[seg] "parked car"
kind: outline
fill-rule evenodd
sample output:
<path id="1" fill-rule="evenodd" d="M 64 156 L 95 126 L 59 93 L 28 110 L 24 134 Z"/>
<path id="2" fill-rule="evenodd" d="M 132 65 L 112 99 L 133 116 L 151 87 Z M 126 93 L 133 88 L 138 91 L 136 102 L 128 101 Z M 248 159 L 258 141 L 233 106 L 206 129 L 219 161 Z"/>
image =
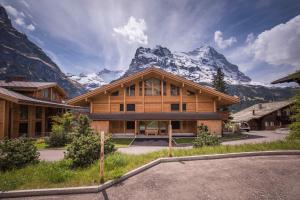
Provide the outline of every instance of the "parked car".
<path id="1" fill-rule="evenodd" d="M 239 129 L 242 131 L 250 132 L 248 131 L 250 131 L 250 127 L 248 123 L 247 122 L 244 122 L 240 123 Z"/>

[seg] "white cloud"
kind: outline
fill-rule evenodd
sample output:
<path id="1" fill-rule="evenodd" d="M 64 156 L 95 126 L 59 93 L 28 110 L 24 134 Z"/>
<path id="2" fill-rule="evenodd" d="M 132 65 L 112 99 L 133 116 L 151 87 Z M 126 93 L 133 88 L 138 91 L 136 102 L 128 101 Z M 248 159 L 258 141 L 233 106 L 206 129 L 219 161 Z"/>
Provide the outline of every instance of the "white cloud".
<path id="1" fill-rule="evenodd" d="M 254 39 L 248 45 L 246 49 L 248 53 L 254 57 L 254 59 L 266 62 L 272 65 L 290 65 L 295 67 L 299 67 L 300 65 L 300 14 L 292 19 L 285 23 L 276 26 L 269 30 L 267 30 L 261 33 Z"/>
<path id="2" fill-rule="evenodd" d="M 222 32 L 218 30 L 219 31 L 215 31 L 214 36 L 214 40 L 217 45 L 220 49 L 224 49 L 229 47 L 233 45 L 233 44 L 238 41 L 237 40 L 235 37 L 231 37 L 227 39 L 225 39 L 223 38 L 223 34 Z"/>
<path id="3" fill-rule="evenodd" d="M 134 42 L 142 44 L 148 44 L 148 37 L 145 33 L 145 32 L 147 29 L 146 23 L 144 19 L 137 19 L 137 20 L 133 17 L 131 16 L 129 19 L 127 24 L 121 27 L 115 28 L 113 28 L 114 32 L 121 35 L 122 36 L 127 39 L 127 41 L 131 43 Z"/>
<path id="4" fill-rule="evenodd" d="M 35 30 L 35 26 L 32 24 L 26 24 L 25 22 L 26 14 L 25 16 L 24 12 L 20 11 L 20 12 L 16 9 L 10 5 L 4 5 L 4 7 L 9 14 L 15 18 L 14 20 L 16 24 L 25 29 L 30 30 L 28 31 L 33 31 Z"/>
<path id="5" fill-rule="evenodd" d="M 33 24 L 29 24 L 29 26 L 28 24 L 26 28 L 31 31 L 34 31 L 35 30 L 35 26 Z"/>
<path id="6" fill-rule="evenodd" d="M 4 5 L 4 7 L 9 14 L 15 17 L 19 16 L 18 15 L 18 11 L 13 7 L 9 5 Z"/>

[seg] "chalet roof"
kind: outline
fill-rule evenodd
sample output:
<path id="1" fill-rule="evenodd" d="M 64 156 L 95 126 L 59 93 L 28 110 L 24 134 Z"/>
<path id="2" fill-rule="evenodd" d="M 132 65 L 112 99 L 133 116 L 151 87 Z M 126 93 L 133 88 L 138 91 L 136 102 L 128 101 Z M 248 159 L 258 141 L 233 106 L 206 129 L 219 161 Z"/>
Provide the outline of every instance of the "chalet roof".
<path id="1" fill-rule="evenodd" d="M 192 112 L 153 112 L 145 113 L 129 112 L 121 113 L 123 112 L 119 113 L 95 113 L 89 114 L 90 118 L 93 120 L 108 120 L 112 121 L 117 120 L 117 121 L 122 120 L 127 120 L 125 121 L 132 120 L 217 120 L 222 119 L 222 115 L 218 113 L 212 112 L 204 112 L 200 113 Z"/>
<path id="2" fill-rule="evenodd" d="M 279 79 L 272 82 L 270 83 L 275 84 L 289 82 L 298 82 L 296 83 L 300 84 L 300 70 L 298 71 L 296 71 L 296 72 L 284 77 Z"/>
<path id="3" fill-rule="evenodd" d="M 288 100 L 286 101 L 281 101 L 265 103 L 256 104 L 238 112 L 234 114 L 233 115 L 233 120 L 231 121 L 238 122 L 248 121 L 252 119 L 257 119 L 269 114 L 282 108 L 283 108 L 292 104 L 292 101 Z M 253 113 L 253 109 L 254 111 L 254 116 Z"/>
<path id="4" fill-rule="evenodd" d="M 153 66 L 143 70 L 130 75 L 123 78 L 115 81 L 109 84 L 105 85 L 81 95 L 69 100 L 68 103 L 73 105 L 77 103 L 82 101 L 107 90 L 112 89 L 120 85 L 128 83 L 133 80 L 140 77 L 151 73 L 155 73 L 163 76 L 173 80 L 176 80 L 185 84 L 192 87 L 196 88 L 200 91 L 222 98 L 224 104 L 225 101 L 231 102 L 229 104 L 239 103 L 239 98 L 222 93 L 213 89 L 213 88 L 201 85 L 192 81 L 186 79 L 182 77 L 178 76 L 166 71 Z"/>
<path id="5" fill-rule="evenodd" d="M 9 81 L 9 82 L 2 80 L 0 80 L 0 87 L 2 87 L 15 90 L 31 90 L 29 91 L 35 90 L 46 89 L 44 88 L 54 87 L 58 88 L 59 91 L 65 96 L 66 96 L 66 92 L 55 82 L 39 82 L 21 81 Z"/>
<path id="6" fill-rule="evenodd" d="M 17 92 L 1 87 L 0 88 L 0 98 L 19 104 L 28 104 L 45 106 L 54 107 L 72 108 L 75 106 L 71 106 L 63 103 L 58 103 L 49 101 L 41 100 L 26 96 Z"/>

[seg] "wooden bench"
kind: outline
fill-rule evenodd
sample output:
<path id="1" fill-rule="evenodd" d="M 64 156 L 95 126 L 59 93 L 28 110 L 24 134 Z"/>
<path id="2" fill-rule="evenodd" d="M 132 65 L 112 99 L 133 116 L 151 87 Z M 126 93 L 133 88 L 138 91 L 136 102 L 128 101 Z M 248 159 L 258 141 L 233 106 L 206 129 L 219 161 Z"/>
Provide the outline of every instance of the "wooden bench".
<path id="1" fill-rule="evenodd" d="M 158 135 L 158 129 L 147 129 L 146 128 L 145 133 L 147 136 L 150 135 Z"/>

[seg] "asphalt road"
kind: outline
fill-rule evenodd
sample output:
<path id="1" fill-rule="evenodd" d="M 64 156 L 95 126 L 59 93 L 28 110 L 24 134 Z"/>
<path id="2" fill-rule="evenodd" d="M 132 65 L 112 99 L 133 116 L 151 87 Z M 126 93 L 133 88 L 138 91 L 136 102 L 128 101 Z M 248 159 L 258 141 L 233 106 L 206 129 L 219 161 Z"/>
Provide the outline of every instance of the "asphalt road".
<path id="1" fill-rule="evenodd" d="M 232 200 L 237 199 L 273 199 L 271 200 L 281 199 L 298 200 L 300 196 L 300 156 L 263 156 L 259 157 L 233 158 L 210 160 L 164 163 L 156 166 L 128 179 L 123 182 L 97 194 L 72 195 L 62 196 L 54 196 L 26 198 L 21 199 L 32 199 L 36 200 L 53 199 L 78 200 L 85 199 L 89 200 L 108 199 L 134 199 L 132 200 L 148 199 L 228 199 Z"/>

